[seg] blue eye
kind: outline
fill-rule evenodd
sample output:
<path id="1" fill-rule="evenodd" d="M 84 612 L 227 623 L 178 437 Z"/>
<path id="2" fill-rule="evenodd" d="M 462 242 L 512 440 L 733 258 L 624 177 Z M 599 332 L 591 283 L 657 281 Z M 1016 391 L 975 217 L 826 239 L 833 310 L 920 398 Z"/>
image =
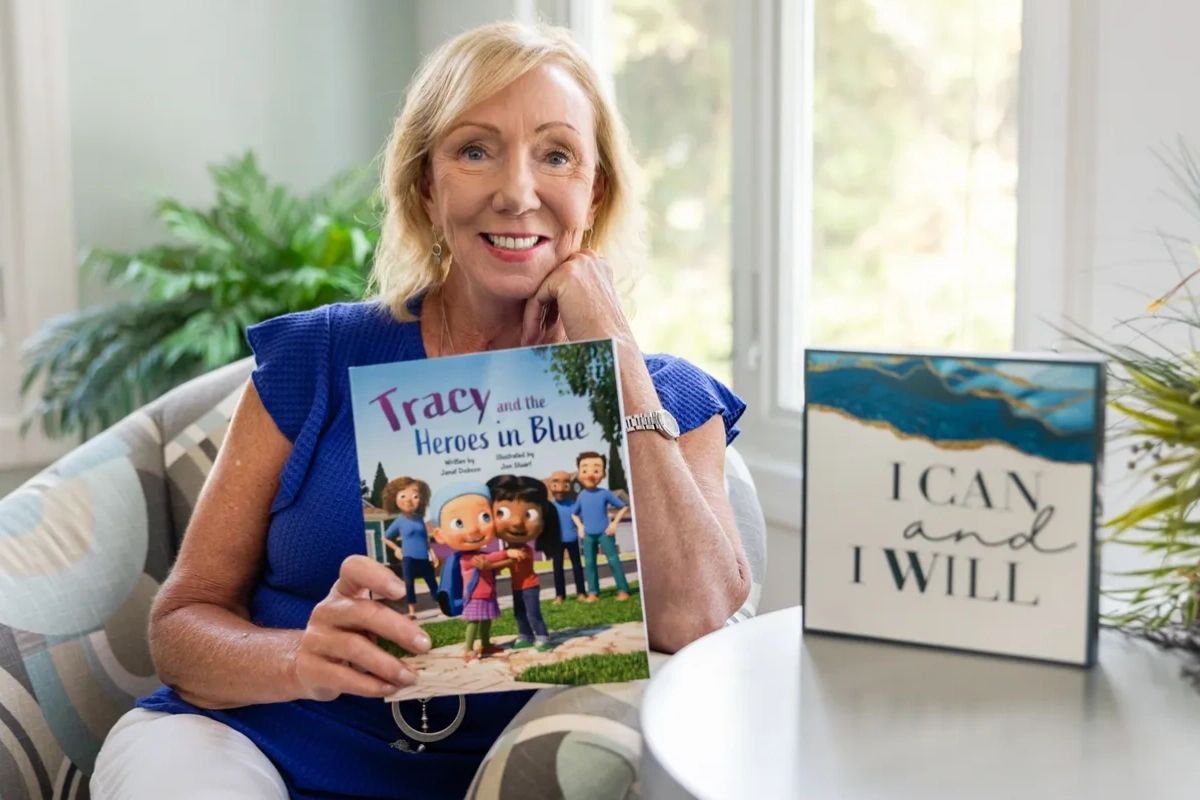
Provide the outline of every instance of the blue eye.
<path id="1" fill-rule="evenodd" d="M 466 146 L 460 150 L 460 155 L 466 158 L 470 161 L 480 161 L 486 154 L 483 148 L 478 145 L 473 144 Z"/>
<path id="2" fill-rule="evenodd" d="M 548 154 L 548 158 L 554 166 L 564 166 L 570 163 L 570 157 L 564 152 L 556 150 Z"/>

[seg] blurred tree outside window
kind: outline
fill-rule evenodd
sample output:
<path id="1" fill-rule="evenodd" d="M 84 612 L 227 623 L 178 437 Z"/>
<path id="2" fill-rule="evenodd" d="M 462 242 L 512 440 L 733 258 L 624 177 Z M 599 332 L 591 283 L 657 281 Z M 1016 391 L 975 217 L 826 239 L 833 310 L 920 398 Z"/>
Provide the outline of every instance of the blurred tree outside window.
<path id="1" fill-rule="evenodd" d="M 1013 341 L 1016 226 L 1018 65 L 1020 52 L 1021 0 L 816 0 L 813 10 L 812 203 L 811 271 L 807 315 L 808 341 L 815 345 L 1009 351 Z"/>
<path id="2" fill-rule="evenodd" d="M 838 346 L 1008 351 L 1013 340 L 1016 227 L 1018 65 L 1020 53 L 1021 0 L 813 0 L 811 241 L 804 249 L 811 256 L 796 268 L 809 270 L 806 307 L 784 310 L 802 316 L 808 344 Z M 681 354 L 728 381 L 732 346 L 731 163 L 732 111 L 731 51 L 737 2 L 730 0 L 611 0 L 611 59 L 616 101 L 629 127 L 647 190 L 649 263 L 633 266 L 633 326 L 644 349 Z"/>
<path id="3" fill-rule="evenodd" d="M 732 67 L 731 56 L 733 21 L 738 4 L 729 0 L 612 0 L 611 39 L 614 91 L 617 105 L 629 129 L 646 188 L 648 263 L 619 266 L 632 272 L 632 324 L 642 350 L 682 355 L 728 383 L 732 345 L 731 214 Z"/>

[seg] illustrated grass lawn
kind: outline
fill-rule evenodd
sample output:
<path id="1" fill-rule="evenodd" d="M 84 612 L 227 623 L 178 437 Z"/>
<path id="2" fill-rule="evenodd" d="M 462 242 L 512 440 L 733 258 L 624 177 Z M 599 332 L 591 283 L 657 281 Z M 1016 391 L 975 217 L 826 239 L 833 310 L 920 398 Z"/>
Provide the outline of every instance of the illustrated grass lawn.
<path id="1" fill-rule="evenodd" d="M 641 621 L 642 617 L 640 596 L 637 581 L 630 581 L 630 599 L 624 602 L 615 600 L 616 588 L 601 589 L 599 603 L 585 603 L 571 598 L 559 605 L 543 600 L 541 607 L 543 618 L 552 637 L 560 631 L 610 625 L 626 622 Z M 457 619 L 433 622 L 423 625 L 423 629 L 431 638 L 435 648 L 464 641 L 467 622 Z M 518 631 L 512 609 L 503 609 L 500 617 L 492 622 L 491 636 L 516 635 Z M 408 654 L 390 643 L 384 643 L 384 647 L 395 655 L 402 657 Z"/>
<path id="2" fill-rule="evenodd" d="M 571 685 L 617 682 L 649 678 L 648 658 L 645 652 L 633 653 L 613 653 L 588 655 L 556 663 L 531 666 L 519 674 L 517 680 L 531 682 Z"/>

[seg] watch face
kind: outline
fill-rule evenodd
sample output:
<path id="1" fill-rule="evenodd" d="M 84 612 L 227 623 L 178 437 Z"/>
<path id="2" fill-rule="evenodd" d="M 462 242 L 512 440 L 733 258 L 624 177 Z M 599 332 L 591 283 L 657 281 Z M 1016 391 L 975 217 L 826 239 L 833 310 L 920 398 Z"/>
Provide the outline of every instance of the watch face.
<path id="1" fill-rule="evenodd" d="M 669 411 L 663 409 L 658 412 L 658 421 L 662 428 L 667 433 L 673 438 L 679 438 L 679 427 L 677 421 Z"/>

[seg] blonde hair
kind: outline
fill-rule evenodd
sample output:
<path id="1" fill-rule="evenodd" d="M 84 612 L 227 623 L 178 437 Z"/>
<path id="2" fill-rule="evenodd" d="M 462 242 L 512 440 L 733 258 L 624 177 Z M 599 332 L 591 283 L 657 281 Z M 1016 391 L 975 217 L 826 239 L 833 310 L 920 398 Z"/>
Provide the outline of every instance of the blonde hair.
<path id="1" fill-rule="evenodd" d="M 498 92 L 534 68 L 549 62 L 561 65 L 573 76 L 593 105 L 598 156 L 597 179 L 604 181 L 604 191 L 595 211 L 589 245 L 609 258 L 616 267 L 638 263 L 643 253 L 642 216 L 637 170 L 626 129 L 588 58 L 565 29 L 498 21 L 467 31 L 441 45 L 422 64 L 411 83 L 385 149 L 382 176 L 384 211 L 381 233 L 367 295 L 384 302 L 399 321 L 414 318 L 407 305 L 415 297 L 442 284 L 447 276 L 453 254 L 444 254 L 440 264 L 433 256 L 434 228 L 422 201 L 421 187 L 432 148 L 460 113 Z"/>

